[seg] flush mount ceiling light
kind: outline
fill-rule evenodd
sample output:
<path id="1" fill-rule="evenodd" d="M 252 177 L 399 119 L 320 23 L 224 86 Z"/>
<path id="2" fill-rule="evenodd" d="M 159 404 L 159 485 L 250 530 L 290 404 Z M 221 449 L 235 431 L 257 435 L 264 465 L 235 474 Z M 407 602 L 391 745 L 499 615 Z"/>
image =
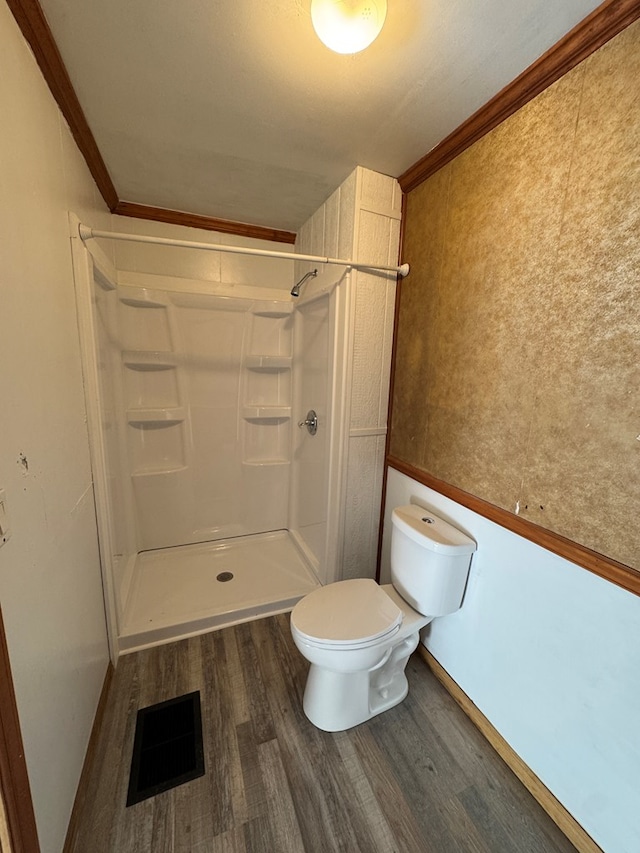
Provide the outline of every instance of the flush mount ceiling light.
<path id="1" fill-rule="evenodd" d="M 369 46 L 379 34 L 385 21 L 387 9 L 387 0 L 311 0 L 311 17 L 314 28 L 321 41 L 333 51 L 343 54 L 350 54 L 358 52 Z"/>

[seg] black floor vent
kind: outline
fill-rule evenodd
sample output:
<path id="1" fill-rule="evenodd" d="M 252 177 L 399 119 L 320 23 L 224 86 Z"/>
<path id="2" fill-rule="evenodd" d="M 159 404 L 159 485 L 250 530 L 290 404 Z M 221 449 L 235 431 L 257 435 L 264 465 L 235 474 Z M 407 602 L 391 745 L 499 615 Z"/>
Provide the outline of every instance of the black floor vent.
<path id="1" fill-rule="evenodd" d="M 127 807 L 203 775 L 204 765 L 200 700 L 200 692 L 192 693 L 138 710 L 127 801 Z"/>

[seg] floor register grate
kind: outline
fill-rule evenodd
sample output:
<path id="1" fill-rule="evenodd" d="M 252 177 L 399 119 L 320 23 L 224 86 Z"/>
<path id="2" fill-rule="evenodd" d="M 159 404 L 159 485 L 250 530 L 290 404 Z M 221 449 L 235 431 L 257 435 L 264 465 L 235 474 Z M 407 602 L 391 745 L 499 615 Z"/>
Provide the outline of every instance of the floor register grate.
<path id="1" fill-rule="evenodd" d="M 200 697 L 198 691 L 138 710 L 126 806 L 130 806 L 204 775 L 204 762 Z"/>

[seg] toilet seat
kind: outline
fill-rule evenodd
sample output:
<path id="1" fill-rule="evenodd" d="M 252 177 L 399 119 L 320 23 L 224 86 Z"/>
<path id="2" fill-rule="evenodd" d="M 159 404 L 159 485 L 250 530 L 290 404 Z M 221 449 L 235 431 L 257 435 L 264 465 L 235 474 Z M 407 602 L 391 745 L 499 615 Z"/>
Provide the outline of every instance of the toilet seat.
<path id="1" fill-rule="evenodd" d="M 302 641 L 314 646 L 330 649 L 356 649 L 378 644 L 391 637 L 399 631 L 404 614 L 378 584 L 370 579 L 353 579 L 338 582 L 319 588 L 306 596 L 294 608 L 291 615 L 291 627 Z"/>

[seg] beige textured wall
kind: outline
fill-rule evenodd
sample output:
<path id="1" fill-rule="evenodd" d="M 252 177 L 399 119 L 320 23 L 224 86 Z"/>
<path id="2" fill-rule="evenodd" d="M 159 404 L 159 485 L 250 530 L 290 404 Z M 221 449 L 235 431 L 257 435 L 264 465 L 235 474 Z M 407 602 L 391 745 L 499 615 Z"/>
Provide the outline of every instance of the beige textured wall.
<path id="1" fill-rule="evenodd" d="M 640 25 L 637 22 L 408 195 L 404 259 L 411 264 L 411 274 L 402 285 L 391 444 L 392 454 L 456 486 L 633 567 L 640 569 L 640 193 Z"/>

